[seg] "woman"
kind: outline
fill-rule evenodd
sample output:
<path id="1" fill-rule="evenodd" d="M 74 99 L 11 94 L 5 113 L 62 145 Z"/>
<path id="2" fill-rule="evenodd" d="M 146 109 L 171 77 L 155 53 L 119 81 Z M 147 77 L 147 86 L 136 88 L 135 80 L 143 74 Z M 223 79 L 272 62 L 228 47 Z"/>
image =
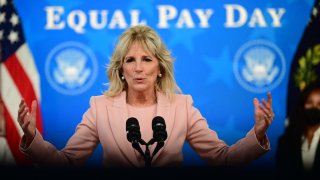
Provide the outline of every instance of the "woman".
<path id="1" fill-rule="evenodd" d="M 292 170 L 297 171 L 303 171 L 303 172 L 320 170 L 320 102 L 320 82 L 315 82 L 306 87 L 302 93 L 301 99 L 299 103 L 296 116 L 291 120 L 284 134 L 280 137 L 277 150 L 277 167 L 279 171 L 292 173 Z"/>
<path id="2" fill-rule="evenodd" d="M 18 114 L 18 120 L 24 132 L 21 144 L 21 150 L 35 162 L 44 165 L 65 165 L 80 166 L 87 160 L 94 150 L 98 143 L 102 144 L 104 155 L 104 162 L 106 166 L 119 167 L 140 167 L 145 165 L 144 158 L 135 150 L 127 139 L 125 128 L 128 117 L 134 117 L 139 120 L 142 138 L 147 141 L 152 138 L 151 120 L 156 116 L 160 116 L 164 118 L 166 124 L 167 138 L 164 145 L 152 159 L 152 166 L 180 166 L 183 160 L 182 148 L 184 143 L 187 140 L 197 153 L 211 164 L 224 166 L 245 164 L 265 153 L 269 150 L 269 142 L 266 136 L 266 132 L 273 119 L 272 103 L 271 94 L 268 94 L 268 101 L 263 100 L 261 105 L 258 100 L 254 98 L 255 116 L 255 124 L 253 129 L 242 139 L 230 147 L 218 138 L 217 134 L 208 128 L 208 124 L 197 109 L 192 106 L 192 99 L 190 95 L 175 94 L 181 92 L 173 77 L 173 61 L 169 52 L 157 33 L 148 26 L 136 26 L 128 29 L 122 34 L 111 58 L 107 71 L 108 77 L 110 81 L 109 88 L 104 95 L 92 97 L 90 101 L 90 107 L 83 116 L 83 120 L 78 126 L 75 133 L 70 139 L 64 149 L 57 151 L 55 147 L 45 141 L 35 127 L 35 116 L 36 102 L 32 103 L 31 113 L 23 100 L 21 101 Z M 149 147 L 151 152 L 155 150 L 156 143 Z"/>

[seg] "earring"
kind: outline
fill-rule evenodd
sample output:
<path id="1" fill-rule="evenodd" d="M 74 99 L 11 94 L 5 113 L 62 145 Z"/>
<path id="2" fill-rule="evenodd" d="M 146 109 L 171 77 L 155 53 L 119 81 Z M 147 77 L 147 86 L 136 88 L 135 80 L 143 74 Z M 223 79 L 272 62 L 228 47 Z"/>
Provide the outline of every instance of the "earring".
<path id="1" fill-rule="evenodd" d="M 121 79 L 124 80 L 126 78 L 123 76 L 121 76 Z"/>
<path id="2" fill-rule="evenodd" d="M 160 79 L 162 76 L 161 72 L 158 76 Z"/>

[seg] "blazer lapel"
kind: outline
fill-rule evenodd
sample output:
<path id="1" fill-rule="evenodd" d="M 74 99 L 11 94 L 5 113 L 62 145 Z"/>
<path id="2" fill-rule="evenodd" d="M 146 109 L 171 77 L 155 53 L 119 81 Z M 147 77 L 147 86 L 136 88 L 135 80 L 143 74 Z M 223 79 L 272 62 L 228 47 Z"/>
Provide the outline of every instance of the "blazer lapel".
<path id="1" fill-rule="evenodd" d="M 171 104 L 169 99 L 163 94 L 161 92 L 157 92 L 157 112 L 156 116 L 162 116 L 165 121 L 167 134 L 168 136 L 163 147 L 162 147 L 154 157 L 152 161 L 154 162 L 159 156 L 163 150 L 164 148 L 165 150 L 168 140 L 170 139 L 171 133 L 172 132 L 175 118 L 174 117 L 175 107 Z"/>
<path id="2" fill-rule="evenodd" d="M 111 113 L 109 116 L 109 121 L 113 136 L 121 152 L 126 158 L 133 166 L 136 166 L 138 160 L 134 149 L 131 145 L 131 143 L 127 141 L 126 132 L 126 122 L 128 118 L 128 112 L 126 102 L 126 93 L 124 90 L 120 95 L 114 98 L 114 103 L 113 101 L 112 110 L 109 112 Z"/>

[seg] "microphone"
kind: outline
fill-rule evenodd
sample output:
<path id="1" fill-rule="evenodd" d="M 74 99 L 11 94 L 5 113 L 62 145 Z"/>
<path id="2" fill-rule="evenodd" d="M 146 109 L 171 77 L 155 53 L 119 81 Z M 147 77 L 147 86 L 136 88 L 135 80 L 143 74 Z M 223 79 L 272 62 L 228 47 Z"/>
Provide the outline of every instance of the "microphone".
<path id="1" fill-rule="evenodd" d="M 139 123 L 137 119 L 133 117 L 130 117 L 126 122 L 126 126 L 127 140 L 132 143 L 132 147 L 138 151 L 143 157 L 144 155 L 144 154 L 139 144 L 140 141 L 141 143 L 141 135 Z"/>
<path id="2" fill-rule="evenodd" d="M 161 116 L 157 116 L 155 117 L 154 118 L 152 122 L 153 135 L 153 139 L 154 138 L 156 142 L 162 142 L 166 140 L 167 138 L 166 125 L 164 120 Z"/>
<path id="3" fill-rule="evenodd" d="M 131 117 L 127 120 L 126 124 L 127 140 L 132 143 L 135 142 L 139 142 L 139 141 L 141 138 L 140 128 L 139 123 L 137 119 L 133 117 Z"/>
<path id="4" fill-rule="evenodd" d="M 164 146 L 164 142 L 167 138 L 167 136 L 166 125 L 164 120 L 161 116 L 157 116 L 153 119 L 152 123 L 153 135 L 153 140 L 157 142 L 157 145 L 153 152 L 152 157 L 153 158 L 156 153 Z"/>
<path id="5" fill-rule="evenodd" d="M 152 121 L 153 138 L 147 143 L 143 140 L 141 139 L 141 135 L 139 123 L 137 119 L 133 117 L 131 117 L 127 120 L 126 125 L 127 140 L 132 143 L 132 147 L 138 151 L 144 158 L 146 167 L 151 167 L 151 162 L 155 154 L 164 146 L 164 142 L 167 138 L 166 124 L 165 123 L 164 119 L 160 116 L 156 116 Z M 152 143 L 157 142 L 157 145 L 152 154 L 152 156 L 150 155 L 150 151 L 148 146 L 154 144 Z M 143 152 L 139 144 L 139 143 L 142 145 L 146 145 L 146 150 L 144 154 Z"/>

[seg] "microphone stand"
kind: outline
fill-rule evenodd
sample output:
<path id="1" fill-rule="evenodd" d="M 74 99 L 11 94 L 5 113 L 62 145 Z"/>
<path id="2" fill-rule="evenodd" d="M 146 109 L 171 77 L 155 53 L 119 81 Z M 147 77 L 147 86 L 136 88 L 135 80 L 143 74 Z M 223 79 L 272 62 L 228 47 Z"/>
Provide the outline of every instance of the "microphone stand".
<path id="1" fill-rule="evenodd" d="M 150 154 L 149 145 L 153 145 L 155 143 L 155 139 L 152 138 L 148 143 L 144 144 L 145 146 L 146 144 L 146 149 L 144 157 L 145 163 L 145 167 L 151 167 L 151 163 L 153 158 L 160 149 L 164 146 L 164 142 L 157 142 L 157 145 L 155 149 L 152 154 L 152 157 Z"/>
<path id="2" fill-rule="evenodd" d="M 164 146 L 164 142 L 162 141 L 160 142 L 158 142 L 156 147 L 154 151 L 153 150 L 152 159 L 158 151 Z"/>
<path id="3" fill-rule="evenodd" d="M 149 147 L 148 149 L 149 145 L 147 143 L 146 145 L 145 156 L 144 157 L 145 163 L 145 167 L 151 167 L 151 166 L 152 156 L 151 158 Z"/>
<path id="4" fill-rule="evenodd" d="M 146 147 L 145 153 L 143 154 L 142 152 L 142 156 L 144 157 L 145 164 L 145 167 L 151 167 L 152 156 L 151 158 L 149 147 L 151 139 L 147 144 L 144 140 L 141 139 L 139 142 L 141 145 L 145 145 Z"/>
<path id="5" fill-rule="evenodd" d="M 132 143 L 132 147 L 138 151 L 143 157 L 144 155 L 144 154 L 139 144 L 139 142 L 135 141 L 133 142 Z"/>
<path id="6" fill-rule="evenodd" d="M 149 168 L 150 166 L 151 168 L 151 163 L 153 158 L 160 149 L 164 146 L 164 142 L 157 142 L 157 145 L 151 156 L 150 150 L 149 149 L 149 145 L 153 145 L 156 142 L 155 139 L 152 138 L 148 143 L 141 139 L 138 141 L 133 141 L 132 143 L 132 147 L 138 151 L 144 158 L 145 163 L 145 167 Z M 139 144 L 147 146 L 146 147 L 144 154 Z"/>

